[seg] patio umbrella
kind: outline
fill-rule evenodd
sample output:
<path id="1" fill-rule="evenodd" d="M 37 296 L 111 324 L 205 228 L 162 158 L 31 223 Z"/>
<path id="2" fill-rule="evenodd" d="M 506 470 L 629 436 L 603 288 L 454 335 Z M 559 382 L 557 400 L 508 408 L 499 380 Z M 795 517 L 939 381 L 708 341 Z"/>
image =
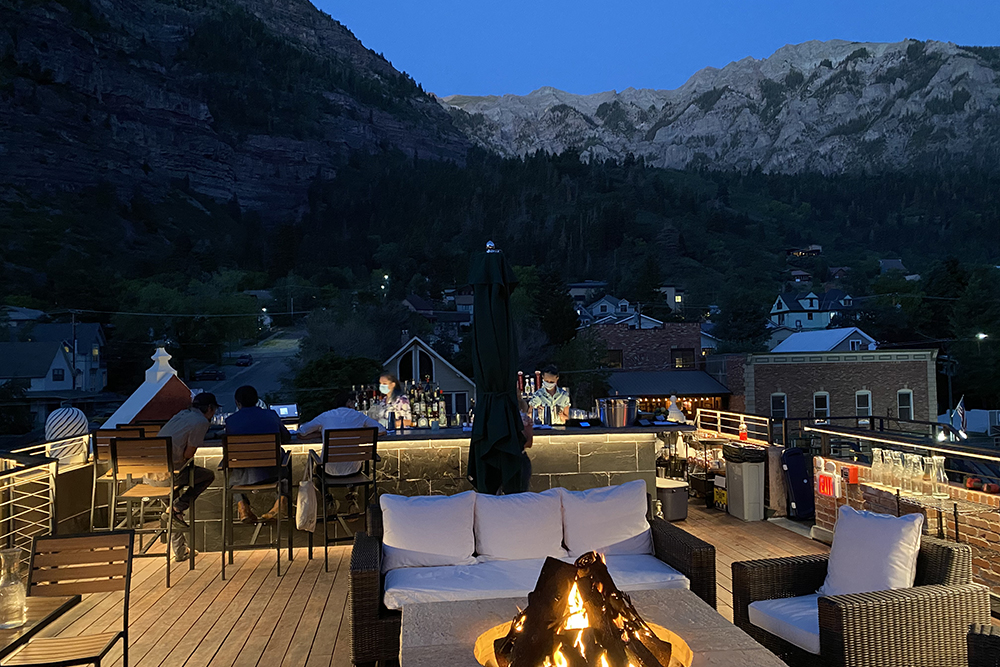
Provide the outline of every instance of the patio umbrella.
<path id="1" fill-rule="evenodd" d="M 510 297 L 518 282 L 503 255 L 490 242 L 485 253 L 474 256 L 471 263 L 469 281 L 473 288 L 473 364 L 476 387 L 476 401 L 468 467 L 469 479 L 480 493 L 515 493 L 521 490 L 521 457 L 525 440 L 517 402 L 516 381 L 518 354 L 510 310 Z"/>

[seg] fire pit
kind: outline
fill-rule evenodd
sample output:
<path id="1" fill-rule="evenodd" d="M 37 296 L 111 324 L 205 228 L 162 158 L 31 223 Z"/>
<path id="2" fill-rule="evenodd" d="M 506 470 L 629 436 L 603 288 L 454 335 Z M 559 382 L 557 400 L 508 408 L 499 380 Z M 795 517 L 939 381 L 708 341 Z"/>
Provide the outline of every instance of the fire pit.
<path id="1" fill-rule="evenodd" d="M 591 552 L 582 556 L 572 565 L 550 557 L 544 564 L 533 592 L 528 595 L 528 607 L 517 614 L 512 622 L 498 625 L 479 636 L 475 645 L 475 658 L 485 667 L 690 667 L 693 657 L 692 651 L 682 639 L 667 629 L 644 621 L 639 615 L 628 595 L 616 588 L 601 554 Z"/>

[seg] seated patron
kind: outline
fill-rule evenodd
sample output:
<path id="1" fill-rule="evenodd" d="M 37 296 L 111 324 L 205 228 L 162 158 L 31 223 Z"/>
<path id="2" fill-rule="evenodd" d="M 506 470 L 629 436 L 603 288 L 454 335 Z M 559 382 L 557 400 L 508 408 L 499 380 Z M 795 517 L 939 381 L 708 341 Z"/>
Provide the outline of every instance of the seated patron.
<path id="1" fill-rule="evenodd" d="M 356 410 L 353 396 L 346 392 L 342 392 L 334 399 L 334 408 L 317 416 L 312 420 L 299 426 L 298 433 L 301 439 L 317 433 L 321 436 L 325 430 L 340 429 L 377 428 L 380 435 L 384 435 L 388 432 L 379 422 Z M 355 474 L 361 470 L 363 462 L 356 461 L 337 463 L 328 463 L 326 467 L 326 474 L 332 476 L 347 476 Z"/>
<path id="2" fill-rule="evenodd" d="M 236 389 L 235 400 L 238 410 L 226 419 L 225 428 L 227 435 L 278 434 L 283 445 L 291 441 L 291 435 L 282 423 L 279 416 L 272 410 L 263 408 L 258 405 L 259 397 L 254 387 L 246 385 Z M 230 485 L 234 486 L 273 483 L 281 474 L 281 468 L 267 467 L 235 468 L 230 471 Z M 247 497 L 241 493 L 236 493 L 232 496 L 237 503 L 238 519 L 244 523 L 256 523 L 258 519 L 254 514 Z M 266 521 L 277 519 L 278 512 L 287 517 L 287 496 L 279 494 L 272 509 L 260 517 Z M 283 450 L 282 461 L 286 463 L 289 455 Z"/>

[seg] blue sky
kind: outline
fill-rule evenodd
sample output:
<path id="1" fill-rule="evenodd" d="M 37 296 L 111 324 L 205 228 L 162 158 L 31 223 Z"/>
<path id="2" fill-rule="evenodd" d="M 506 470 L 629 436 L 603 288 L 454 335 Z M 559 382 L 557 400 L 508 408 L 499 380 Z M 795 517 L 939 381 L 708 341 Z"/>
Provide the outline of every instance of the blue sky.
<path id="1" fill-rule="evenodd" d="M 831 2 L 776 0 L 532 0 L 312 0 L 319 7 L 350 28 L 366 46 L 384 54 L 397 68 L 409 72 L 428 91 L 440 94 L 525 94 L 545 84 L 580 94 L 627 88 L 675 88 L 704 66 L 720 67 L 746 56 L 764 58 L 785 44 L 811 40 L 898 41 L 907 38 L 932 39 L 968 45 L 997 45 L 1000 41 L 1000 0 L 835 0 Z"/>

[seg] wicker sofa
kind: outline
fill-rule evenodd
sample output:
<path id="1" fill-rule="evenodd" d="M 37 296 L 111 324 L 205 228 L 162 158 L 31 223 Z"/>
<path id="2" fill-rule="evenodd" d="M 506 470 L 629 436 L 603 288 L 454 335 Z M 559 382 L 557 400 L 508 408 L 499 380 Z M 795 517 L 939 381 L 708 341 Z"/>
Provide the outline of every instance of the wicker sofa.
<path id="1" fill-rule="evenodd" d="M 377 661 L 391 662 L 398 659 L 401 621 L 401 612 L 387 609 L 384 603 L 384 577 L 381 573 L 382 545 L 382 513 L 377 503 L 369 507 L 368 533 L 356 533 L 351 558 L 348 597 L 352 642 L 352 660 L 355 665 L 371 664 Z M 715 547 L 661 519 L 653 519 L 650 523 L 654 549 L 656 557 L 688 578 L 691 590 L 714 608 L 716 604 L 716 584 Z"/>
<path id="2" fill-rule="evenodd" d="M 828 556 L 823 555 L 736 562 L 732 567 L 734 623 L 790 665 L 829 665 L 859 667 L 888 667 L 908 665 L 967 665 L 967 634 L 971 624 L 990 623 L 989 589 L 972 583 L 971 550 L 968 545 L 947 542 L 925 536 L 921 540 L 915 584 L 912 588 L 818 598 L 820 655 L 810 653 L 750 623 L 748 606 L 755 601 L 811 595 L 823 584 L 827 573 Z"/>

